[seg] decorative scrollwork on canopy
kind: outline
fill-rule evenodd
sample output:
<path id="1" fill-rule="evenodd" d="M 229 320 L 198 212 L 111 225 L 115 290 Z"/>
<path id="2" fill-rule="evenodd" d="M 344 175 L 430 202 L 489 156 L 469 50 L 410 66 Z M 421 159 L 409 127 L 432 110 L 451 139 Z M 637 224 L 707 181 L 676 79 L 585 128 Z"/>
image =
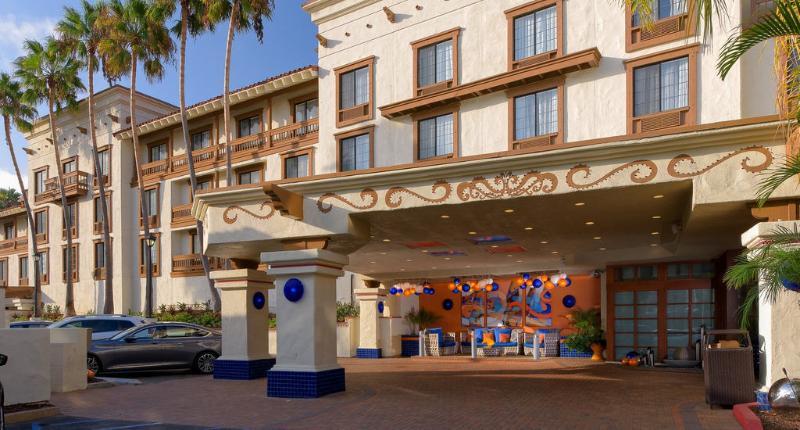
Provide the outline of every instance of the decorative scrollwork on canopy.
<path id="1" fill-rule="evenodd" d="M 257 213 L 237 205 L 231 206 L 225 209 L 223 213 L 223 219 L 225 223 L 230 224 L 236 223 L 238 219 L 238 214 L 234 213 L 238 211 L 243 212 L 259 220 L 266 220 L 272 217 L 276 212 L 268 199 L 262 203 L 258 210 L 260 212 L 267 208 L 270 210 L 264 214 Z"/>
<path id="2" fill-rule="evenodd" d="M 714 161 L 702 168 L 698 168 L 695 159 L 691 156 L 687 154 L 681 154 L 672 159 L 667 166 L 667 170 L 670 175 L 677 178 L 688 178 L 703 174 L 727 160 L 741 154 L 748 153 L 756 153 L 761 155 L 765 159 L 760 163 L 754 163 L 749 156 L 745 156 L 741 161 L 741 168 L 750 173 L 758 173 L 766 169 L 772 164 L 774 157 L 769 149 L 759 146 L 750 146 L 729 153 Z"/>
<path id="3" fill-rule="evenodd" d="M 534 170 L 522 175 L 516 175 L 511 172 L 503 172 L 490 180 L 478 175 L 470 181 L 463 182 L 458 185 L 456 190 L 458 198 L 463 201 L 501 198 L 510 197 L 530 196 L 539 193 L 551 193 L 557 187 L 558 181 L 557 177 L 551 173 L 542 173 Z"/>
<path id="4" fill-rule="evenodd" d="M 414 197 L 427 203 L 438 204 L 446 201 L 452 195 L 452 188 L 451 184 L 444 180 L 439 180 L 432 185 L 431 190 L 432 197 L 428 197 L 404 187 L 397 186 L 389 188 L 385 195 L 385 203 L 387 207 L 394 209 L 400 207 L 404 202 L 404 195 L 408 195 Z M 441 196 L 435 197 L 436 195 L 441 193 Z"/>
<path id="5" fill-rule="evenodd" d="M 577 175 L 582 174 L 581 180 L 589 180 L 591 175 L 591 168 L 585 164 L 579 164 L 573 167 L 567 172 L 566 179 L 568 186 L 574 189 L 587 189 L 595 186 L 628 169 L 632 169 L 630 173 L 630 181 L 637 184 L 647 183 L 654 179 L 658 171 L 657 165 L 652 160 L 636 160 L 624 164 L 614 169 L 597 179 L 586 183 L 577 183 L 575 180 Z"/>
<path id="6" fill-rule="evenodd" d="M 320 212 L 325 213 L 329 213 L 333 208 L 333 204 L 326 202 L 331 199 L 336 199 L 355 209 L 362 210 L 370 209 L 376 206 L 378 199 L 378 194 L 373 188 L 365 188 L 359 193 L 362 203 L 356 203 L 347 198 L 334 193 L 326 193 L 319 197 L 317 201 L 317 206 Z"/>

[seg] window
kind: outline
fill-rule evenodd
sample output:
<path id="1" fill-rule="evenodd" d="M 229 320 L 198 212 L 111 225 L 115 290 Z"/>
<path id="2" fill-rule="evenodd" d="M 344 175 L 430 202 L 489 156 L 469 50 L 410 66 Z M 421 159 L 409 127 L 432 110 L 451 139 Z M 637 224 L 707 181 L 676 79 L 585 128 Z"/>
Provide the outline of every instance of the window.
<path id="1" fill-rule="evenodd" d="M 196 151 L 201 149 L 208 148 L 211 144 L 211 130 L 207 129 L 199 132 L 193 133 L 190 138 L 192 147 L 192 151 Z"/>
<path id="2" fill-rule="evenodd" d="M 8 259 L 0 259 L 0 286 L 7 286 L 8 284 Z"/>
<path id="3" fill-rule="evenodd" d="M 694 124 L 696 116 L 696 59 L 698 44 L 684 48 L 680 48 L 633 60 L 626 61 L 628 88 L 628 114 L 629 118 L 628 129 L 629 133 L 638 133 Z"/>
<path id="4" fill-rule="evenodd" d="M 160 234 L 151 234 L 154 239 L 154 243 L 152 247 L 148 246 L 144 237 L 140 237 L 140 249 L 139 272 L 141 277 L 146 276 L 146 269 L 145 262 L 146 252 L 150 251 L 150 256 L 153 269 L 153 276 L 160 276 Z"/>
<path id="5" fill-rule="evenodd" d="M 237 136 L 239 138 L 257 134 L 260 132 L 260 120 L 258 115 L 252 115 L 238 120 L 238 132 Z"/>
<path id="6" fill-rule="evenodd" d="M 71 173 L 77 171 L 77 157 L 70 157 L 70 158 L 63 161 L 62 164 L 62 170 L 63 174 L 66 174 Z"/>
<path id="7" fill-rule="evenodd" d="M 190 237 L 190 248 L 191 254 L 201 254 L 202 252 L 201 237 L 198 235 L 196 230 L 189 231 Z"/>
<path id="8" fill-rule="evenodd" d="M 19 256 L 19 272 L 18 270 L 19 277 L 19 286 L 27 286 L 29 282 L 28 267 L 28 256 Z"/>
<path id="9" fill-rule="evenodd" d="M 65 214 L 69 221 L 72 238 L 78 238 L 78 221 L 78 207 L 77 202 L 73 202 L 68 204 L 65 208 Z M 67 228 L 65 222 L 62 216 L 62 238 L 66 239 L 67 235 Z"/>
<path id="10" fill-rule="evenodd" d="M 110 185 L 110 179 L 111 153 L 111 149 L 108 147 L 98 151 L 98 157 L 99 171 L 95 173 L 95 185 L 97 185 L 97 178 L 101 176 L 104 178 L 104 185 Z"/>
<path id="11" fill-rule="evenodd" d="M 157 217 L 159 214 L 159 189 L 157 188 L 146 189 L 145 192 L 144 199 L 148 215 L 152 217 Z"/>
<path id="12" fill-rule="evenodd" d="M 685 0 L 650 0 L 652 12 L 651 15 L 653 21 L 656 21 L 687 13 L 686 2 Z M 636 27 L 640 26 L 642 23 L 642 18 L 638 12 L 632 14 L 632 25 Z"/>
<path id="13" fill-rule="evenodd" d="M 418 96 L 450 88 L 458 84 L 458 43 L 460 28 L 456 28 L 442 33 L 419 40 L 411 43 L 414 56 L 414 94 Z"/>
<path id="14" fill-rule="evenodd" d="M 4 240 L 10 240 L 14 238 L 15 236 L 15 227 L 13 223 L 5 223 L 4 226 L 3 230 L 4 234 Z"/>
<path id="15" fill-rule="evenodd" d="M 339 143 L 338 158 L 337 163 L 338 171 L 348 171 L 364 169 L 372 167 L 373 159 L 373 145 L 374 127 L 369 127 L 365 129 L 361 129 L 337 135 L 337 139 Z"/>
<path id="16" fill-rule="evenodd" d="M 366 59 L 335 69 L 337 90 L 337 128 L 363 121 L 372 119 L 373 83 L 373 72 L 374 56 Z"/>
<path id="17" fill-rule="evenodd" d="M 563 79 L 556 79 L 509 91 L 509 115 L 510 119 L 509 132 L 511 143 L 511 149 L 524 149 L 530 147 L 560 143 L 564 140 L 560 131 L 563 120 Z"/>
<path id="18" fill-rule="evenodd" d="M 544 0 L 531 3 L 514 8 L 505 12 L 508 20 L 508 52 L 509 70 L 515 69 L 535 64 L 555 58 L 561 55 L 562 51 L 561 47 L 562 43 L 561 30 L 562 0 Z"/>
<path id="19" fill-rule="evenodd" d="M 93 199 L 93 230 L 94 234 L 103 234 L 103 225 L 104 219 L 102 211 L 102 207 L 99 195 Z M 106 203 L 109 214 L 109 217 L 113 213 L 111 209 L 111 197 L 109 193 L 106 198 Z M 113 224 L 109 222 L 109 229 L 110 231 Z"/>
<path id="20" fill-rule="evenodd" d="M 447 113 L 416 120 L 415 159 L 419 160 L 456 155 L 458 112 L 454 110 L 450 109 Z"/>
<path id="21" fill-rule="evenodd" d="M 312 149 L 308 149 L 282 154 L 283 166 L 283 178 L 297 178 L 309 176 L 311 173 Z"/>
<path id="22" fill-rule="evenodd" d="M 155 144 L 149 146 L 149 162 L 153 162 L 157 161 L 166 160 L 168 157 L 168 146 L 166 142 Z"/>
<path id="23" fill-rule="evenodd" d="M 78 275 L 79 271 L 78 267 L 79 257 L 78 248 L 78 244 L 73 244 L 70 252 L 67 251 L 71 248 L 64 246 L 62 248 L 62 281 L 67 282 L 67 266 L 68 258 L 71 263 L 71 278 L 73 282 L 77 282 L 79 280 Z"/>
<path id="24" fill-rule="evenodd" d="M 688 37 L 693 36 L 695 32 L 695 26 L 689 23 L 686 0 L 650 0 L 651 10 L 650 19 L 651 25 L 645 26 L 643 17 L 638 11 L 634 14 L 628 7 L 626 11 L 627 19 L 626 26 L 627 33 L 626 50 L 628 52 L 653 46 Z"/>
<path id="25" fill-rule="evenodd" d="M 197 179 L 195 191 L 203 191 L 208 190 L 212 188 L 212 179 L 214 179 L 209 177 L 205 177 L 203 178 L 199 178 Z"/>
<path id="26" fill-rule="evenodd" d="M 238 185 L 257 184 L 261 182 L 261 168 L 260 167 L 256 168 L 251 168 L 237 172 L 237 181 Z"/>
<path id="27" fill-rule="evenodd" d="M 294 104 L 294 122 L 302 122 L 318 118 L 318 98 L 314 98 Z"/>
<path id="28" fill-rule="evenodd" d="M 40 277 L 40 281 L 43 285 L 49 283 L 49 255 L 48 251 L 44 250 L 45 251 L 40 251 L 37 265 L 37 269 Z"/>
<path id="29" fill-rule="evenodd" d="M 42 194 L 45 190 L 45 183 L 48 178 L 48 172 L 46 168 L 38 170 L 34 171 L 34 194 Z"/>
<path id="30" fill-rule="evenodd" d="M 37 211 L 34 214 L 34 223 L 35 221 L 34 231 L 37 236 L 37 241 L 45 244 L 48 240 L 48 209 Z"/>
<path id="31" fill-rule="evenodd" d="M 187 326 L 167 326 L 165 336 L 167 338 L 178 338 L 197 337 L 201 337 L 205 336 L 209 334 L 207 331 Z"/>
<path id="32" fill-rule="evenodd" d="M 105 259 L 105 243 L 102 241 L 94 241 L 94 278 L 97 280 L 105 279 L 106 275 L 105 268 L 106 268 Z"/>

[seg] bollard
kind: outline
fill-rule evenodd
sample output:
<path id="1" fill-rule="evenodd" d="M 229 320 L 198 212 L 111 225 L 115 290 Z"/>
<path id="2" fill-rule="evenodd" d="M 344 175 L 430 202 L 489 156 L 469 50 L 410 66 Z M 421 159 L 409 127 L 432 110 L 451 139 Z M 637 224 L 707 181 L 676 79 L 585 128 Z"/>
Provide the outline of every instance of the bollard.
<path id="1" fill-rule="evenodd" d="M 424 339 L 424 331 L 419 331 L 419 346 L 418 344 L 419 352 L 419 356 L 425 356 L 425 351 L 424 344 L 425 346 Z"/>
<path id="2" fill-rule="evenodd" d="M 535 360 L 539 360 L 541 355 L 540 348 L 541 344 L 540 341 L 539 332 L 535 330 L 534 334 L 533 345 L 533 359 Z"/>
<path id="3" fill-rule="evenodd" d="M 472 331 L 471 342 L 471 358 L 476 360 L 477 356 L 477 346 L 475 337 L 475 333 L 476 332 Z"/>

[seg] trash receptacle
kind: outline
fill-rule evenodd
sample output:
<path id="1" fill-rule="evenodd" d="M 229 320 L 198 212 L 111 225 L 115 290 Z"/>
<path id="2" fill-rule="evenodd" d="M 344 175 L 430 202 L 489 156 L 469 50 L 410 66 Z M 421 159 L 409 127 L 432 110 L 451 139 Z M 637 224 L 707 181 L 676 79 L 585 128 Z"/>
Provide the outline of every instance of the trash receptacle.
<path id="1" fill-rule="evenodd" d="M 706 397 L 706 402 L 710 405 L 719 405 L 730 406 L 736 404 L 753 402 L 755 385 L 752 345 L 749 336 L 745 330 L 714 330 L 707 332 L 703 340 L 704 362 L 704 374 Z"/>

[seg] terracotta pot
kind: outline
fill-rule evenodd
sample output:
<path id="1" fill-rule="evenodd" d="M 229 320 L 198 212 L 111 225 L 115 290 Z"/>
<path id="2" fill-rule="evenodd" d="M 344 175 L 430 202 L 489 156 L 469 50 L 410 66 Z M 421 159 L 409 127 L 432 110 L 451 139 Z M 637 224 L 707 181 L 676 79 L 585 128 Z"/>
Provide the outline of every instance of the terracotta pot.
<path id="1" fill-rule="evenodd" d="M 603 347 L 600 343 L 591 343 L 590 347 L 593 353 L 593 354 L 590 360 L 599 362 L 600 361 L 604 361 L 604 359 L 602 355 Z"/>

